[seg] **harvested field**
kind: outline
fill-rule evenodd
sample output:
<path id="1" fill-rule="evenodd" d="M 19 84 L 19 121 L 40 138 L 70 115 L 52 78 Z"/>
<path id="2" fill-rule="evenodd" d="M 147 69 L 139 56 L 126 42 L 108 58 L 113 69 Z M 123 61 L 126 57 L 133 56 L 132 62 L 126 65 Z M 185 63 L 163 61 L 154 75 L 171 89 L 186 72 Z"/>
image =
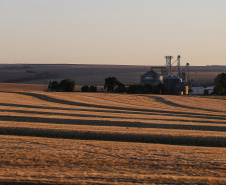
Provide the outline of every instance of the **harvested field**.
<path id="1" fill-rule="evenodd" d="M 0 89 L 0 139 L 1 143 L 0 152 L 0 183 L 11 184 L 25 183 L 32 184 L 150 184 L 226 184 L 226 104 L 225 100 L 183 96 L 135 95 L 100 93 L 62 93 L 44 92 L 38 89 L 29 91 L 25 90 L 22 85 L 15 90 L 9 85 Z"/>

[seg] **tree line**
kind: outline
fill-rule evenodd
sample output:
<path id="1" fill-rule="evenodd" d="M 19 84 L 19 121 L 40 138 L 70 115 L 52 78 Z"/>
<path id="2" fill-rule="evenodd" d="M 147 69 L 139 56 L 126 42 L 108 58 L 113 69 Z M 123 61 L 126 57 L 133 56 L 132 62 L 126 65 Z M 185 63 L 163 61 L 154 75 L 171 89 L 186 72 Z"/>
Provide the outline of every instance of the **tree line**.
<path id="1" fill-rule="evenodd" d="M 53 81 L 49 83 L 48 88 L 49 89 L 52 91 L 61 92 L 72 92 L 74 91 L 75 83 L 76 85 L 75 80 L 76 79 L 69 78 L 67 78 L 63 80 L 59 83 L 57 81 Z"/>
<path id="2" fill-rule="evenodd" d="M 119 93 L 140 94 L 163 94 L 165 93 L 165 89 L 163 84 L 161 82 L 159 85 L 155 86 L 154 87 L 149 84 L 142 85 L 138 84 L 134 84 L 126 86 L 115 77 L 109 77 L 105 79 L 104 89 L 108 92 L 113 93 Z M 75 84 L 75 79 L 70 78 L 66 78 L 59 83 L 55 81 L 50 82 L 48 87 L 51 91 L 64 92 L 70 92 L 74 91 Z M 216 76 L 214 80 L 214 93 L 216 94 L 225 95 L 226 93 L 226 73 L 221 73 Z M 97 87 L 95 86 L 83 86 L 81 89 L 82 92 L 97 92 Z"/>
<path id="3" fill-rule="evenodd" d="M 153 87 L 149 84 L 148 83 L 144 85 L 138 84 L 134 84 L 126 86 L 117 79 L 118 78 L 113 77 L 109 77 L 105 79 L 105 83 L 104 88 L 105 89 L 109 92 L 116 93 L 121 93 L 138 94 L 164 94 L 165 90 L 164 86 L 161 82 L 159 85 Z"/>
<path id="4" fill-rule="evenodd" d="M 157 86 L 152 87 L 150 84 L 141 85 L 139 84 L 135 84 L 126 86 L 115 77 L 109 77 L 105 79 L 104 89 L 108 92 L 113 93 L 121 93 L 140 94 L 164 94 L 164 87 L 161 83 Z M 52 91 L 59 92 L 72 92 L 74 91 L 75 83 L 75 79 L 67 78 L 58 83 L 57 81 L 53 81 L 49 83 L 48 89 Z M 81 91 L 84 92 L 97 92 L 97 87 L 95 86 L 89 86 L 85 85 L 87 86 L 82 86 Z"/>
<path id="5" fill-rule="evenodd" d="M 222 95 L 226 95 L 226 73 L 222 73 L 220 74 L 219 74 L 215 77 L 214 82 L 214 93 L 217 94 Z"/>

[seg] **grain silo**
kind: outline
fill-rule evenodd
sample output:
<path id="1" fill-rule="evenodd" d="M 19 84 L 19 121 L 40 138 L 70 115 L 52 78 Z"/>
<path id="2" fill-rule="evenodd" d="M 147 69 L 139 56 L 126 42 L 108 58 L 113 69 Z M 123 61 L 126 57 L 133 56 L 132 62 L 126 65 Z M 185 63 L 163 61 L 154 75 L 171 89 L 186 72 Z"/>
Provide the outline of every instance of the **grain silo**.
<path id="1" fill-rule="evenodd" d="M 157 85 L 159 85 L 160 81 L 160 75 L 151 69 L 151 70 L 142 75 L 141 76 L 141 85 L 149 84 L 153 87 Z"/>
<path id="2" fill-rule="evenodd" d="M 177 76 L 173 76 L 169 75 L 170 76 L 165 76 L 163 82 L 163 84 L 165 88 L 166 94 L 173 94 L 171 95 L 181 94 L 182 79 L 181 78 Z M 183 90 L 182 91 L 183 93 Z"/>

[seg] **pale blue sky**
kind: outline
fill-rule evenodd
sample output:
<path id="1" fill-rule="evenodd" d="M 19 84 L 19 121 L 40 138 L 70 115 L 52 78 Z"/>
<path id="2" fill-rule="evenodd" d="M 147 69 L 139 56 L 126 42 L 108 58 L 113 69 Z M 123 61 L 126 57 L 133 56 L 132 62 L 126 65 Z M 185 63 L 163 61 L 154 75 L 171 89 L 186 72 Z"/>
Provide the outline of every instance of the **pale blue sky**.
<path id="1" fill-rule="evenodd" d="M 226 65 L 226 61 L 224 56 L 226 52 L 226 0 L 0 0 L 0 63 L 66 63 L 89 64 L 114 64 L 137 65 L 162 65 L 165 63 L 164 56 L 169 55 L 176 57 L 180 53 L 182 65 L 188 62 L 192 65 Z"/>

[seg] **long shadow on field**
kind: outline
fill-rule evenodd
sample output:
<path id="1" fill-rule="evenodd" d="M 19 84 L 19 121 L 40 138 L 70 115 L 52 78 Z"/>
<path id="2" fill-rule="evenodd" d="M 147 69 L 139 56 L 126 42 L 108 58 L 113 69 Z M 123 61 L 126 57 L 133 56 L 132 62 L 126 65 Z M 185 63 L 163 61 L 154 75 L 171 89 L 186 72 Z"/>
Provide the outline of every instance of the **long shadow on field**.
<path id="1" fill-rule="evenodd" d="M 111 110 L 132 111 L 138 111 L 143 113 L 141 114 L 150 114 L 157 113 L 166 114 L 170 116 L 176 116 L 193 117 L 197 118 L 214 119 L 226 120 L 226 116 L 221 115 L 207 114 L 192 113 L 184 112 L 165 111 L 161 110 L 162 111 L 157 110 L 139 109 L 130 108 L 120 107 L 116 107 L 103 105 L 91 104 L 86 103 L 74 102 L 52 98 L 48 96 L 40 94 L 24 92 L 5 92 L 8 93 L 13 93 L 25 95 L 30 96 L 46 101 L 50 102 L 63 104 L 70 105 L 87 107 L 96 108 L 102 108 Z"/>
<path id="2" fill-rule="evenodd" d="M 202 114 L 193 113 L 195 114 L 177 112 L 167 113 L 165 113 L 170 111 L 163 111 L 154 110 L 138 111 L 134 111 L 126 110 L 128 111 L 118 109 L 118 110 L 96 109 L 95 108 L 91 109 L 83 109 L 79 107 L 80 108 L 65 108 L 57 107 L 39 106 L 29 105 L 6 103 L 0 103 L 0 106 L 11 107 L 16 107 L 32 109 L 54 110 L 60 110 L 77 111 L 92 112 L 111 113 L 120 113 L 125 114 L 123 113 L 135 115 L 133 114 L 140 115 L 156 115 L 173 117 L 178 116 L 178 117 L 193 118 L 198 118 L 212 120 L 212 119 L 217 120 L 224 120 L 226 119 L 224 116 L 220 115 Z"/>
<path id="3" fill-rule="evenodd" d="M 204 119 L 225 120 L 224 116 L 220 115 L 202 114 L 195 114 L 176 112 L 166 113 L 170 111 L 163 111 L 153 110 L 139 111 L 135 111 L 115 109 L 111 110 L 113 109 L 108 110 L 106 109 L 97 109 L 95 108 L 91 109 L 75 108 L 67 108 L 55 107 L 41 106 L 29 105 L 6 103 L 0 103 L 0 106 L 11 107 L 16 107 L 32 109 L 54 110 L 59 110 L 78 111 L 82 111 L 87 112 L 87 111 L 91 112 L 112 113 L 132 114 L 132 115 L 136 114 L 137 115 L 157 115 L 174 117 L 176 116 L 180 117 L 191 118 L 200 118 Z"/>
<path id="4" fill-rule="evenodd" d="M 194 136 L 178 136 L 168 135 L 148 134 L 126 133 L 115 132 L 91 131 L 73 131 L 69 130 L 49 129 L 40 129 L 21 127 L 0 127 L 0 134 L 5 135 L 9 135 L 30 136 L 43 137 L 54 138 L 73 139 L 92 140 L 115 141 L 129 142 L 152 143 L 172 144 L 175 145 L 193 145 L 198 146 L 221 147 L 226 147 L 226 137 L 216 137 Z"/>
<path id="5" fill-rule="evenodd" d="M 66 113 L 60 113 L 48 112 L 24 110 L 15 110 L 3 109 L 5 110 L 0 109 L 0 112 L 5 112 L 20 113 L 29 114 L 44 115 L 55 116 L 53 115 L 62 116 L 68 116 L 77 117 L 94 118 L 115 118 L 120 120 L 121 119 L 132 120 L 137 121 L 135 120 L 145 121 L 149 120 L 166 121 L 176 121 L 182 123 L 180 122 L 197 123 L 204 123 L 221 124 L 226 124 L 226 122 L 215 121 L 203 120 L 198 120 L 184 119 L 186 120 L 180 119 L 169 119 L 147 118 L 135 118 L 125 117 L 118 115 L 118 114 L 114 116 L 115 115 L 110 116 L 102 115 L 93 115 L 87 114 L 87 110 L 86 113 L 86 114 Z M 168 115 L 163 115 L 166 116 L 170 116 Z M 1 117 L 0 115 L 0 119 L 1 121 Z M 128 113 L 126 114 L 131 114 L 129 113 Z"/>
<path id="6" fill-rule="evenodd" d="M 176 107 L 189 109 L 196 110 L 200 110 L 213 112 L 217 112 L 226 113 L 226 111 L 215 110 L 213 109 L 208 109 L 195 107 L 183 105 L 178 104 L 171 101 L 169 101 L 161 97 L 151 96 L 140 95 L 138 96 L 143 96 L 151 98 L 154 98 L 155 100 L 155 101 L 171 106 Z"/>
<path id="7" fill-rule="evenodd" d="M 66 183 L 54 182 L 49 183 L 47 182 L 40 182 L 39 180 L 35 181 L 36 180 L 31 181 L 27 180 L 29 181 L 23 181 L 23 180 L 20 182 L 17 181 L 19 180 L 7 180 L 1 179 L 0 182 L 0 184 L 5 185 L 63 185 Z M 73 185 L 75 183 L 68 183 L 68 182 L 65 184 L 69 185 Z"/>
<path id="8" fill-rule="evenodd" d="M 178 104 L 171 101 L 165 99 L 161 97 L 152 96 L 142 95 L 136 95 L 138 96 L 152 98 L 156 101 L 170 106 L 189 109 L 196 110 L 194 109 L 199 110 L 214 112 L 219 112 L 226 113 L 226 111 L 222 111 L 218 110 L 210 109 L 201 108 L 189 106 Z M 102 100 L 111 101 L 111 100 L 105 98 L 95 97 Z M 114 102 L 112 99 L 112 102 L 121 103 L 122 103 L 122 102 L 114 100 Z M 126 103 L 128 105 L 134 105 L 136 104 Z M 93 96 L 88 96 L 84 95 L 84 97 L 91 97 Z"/>
<path id="9" fill-rule="evenodd" d="M 213 131 L 226 132 L 226 127 L 218 126 L 212 126 L 192 125 L 170 124 L 165 124 L 145 123 L 139 122 L 119 121 L 91 120 L 75 119 L 77 120 L 69 119 L 48 118 L 33 117 L 35 116 L 30 117 L 26 116 L 27 117 L 15 116 L 0 116 L 0 121 L 8 121 L 19 122 L 40 123 L 61 124 L 82 125 L 102 126 L 106 126 L 127 127 L 148 128 L 154 128 L 171 129 L 192 130 Z"/>

